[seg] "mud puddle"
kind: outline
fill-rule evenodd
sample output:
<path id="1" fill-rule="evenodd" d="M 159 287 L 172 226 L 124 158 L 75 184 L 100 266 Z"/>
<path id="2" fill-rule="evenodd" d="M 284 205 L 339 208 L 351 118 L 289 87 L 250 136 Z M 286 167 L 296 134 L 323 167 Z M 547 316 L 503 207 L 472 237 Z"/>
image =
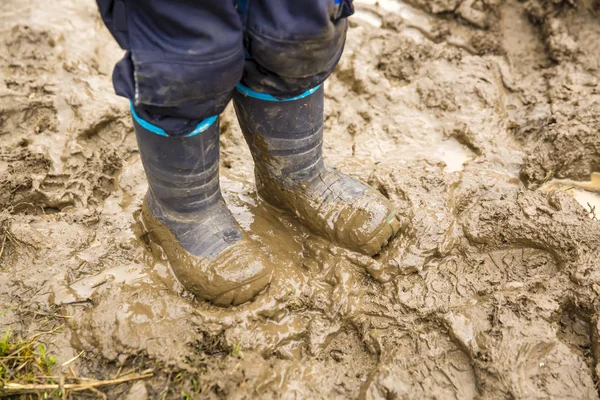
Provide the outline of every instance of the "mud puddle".
<path id="1" fill-rule="evenodd" d="M 362 9 L 365 5 L 374 7 L 377 9 L 387 13 L 393 13 L 412 24 L 419 25 L 424 28 L 428 25 L 431 18 L 427 13 L 403 1 L 397 0 L 358 0 L 353 3 L 359 10 L 356 16 L 363 16 L 363 11 Z M 381 27 L 381 23 L 380 25 L 373 24 L 378 27 Z"/>
<path id="2" fill-rule="evenodd" d="M 596 218 L 595 210 L 600 210 L 600 174 L 594 172 L 591 176 L 589 181 L 577 181 L 566 179 L 555 179 L 548 182 L 540 187 L 540 190 L 546 191 L 561 190 L 569 194 L 583 207 L 590 213 L 590 217 Z"/>
<path id="3" fill-rule="evenodd" d="M 271 286 L 255 302 L 224 310 L 194 300 L 175 279 L 161 249 L 149 241 L 138 220 L 146 185 L 125 101 L 114 96 L 110 80 L 111 67 L 122 54 L 102 26 L 93 1 L 46 3 L 31 0 L 0 3 L 0 78 L 0 240 L 7 238 L 0 256 L 0 311 L 0 334 L 8 328 L 22 335 L 53 331 L 40 337 L 57 360 L 53 374 L 114 378 L 121 371 L 155 369 L 154 377 L 138 384 L 126 383 L 105 390 L 109 399 L 144 393 L 150 398 L 406 398 L 561 398 L 598 399 L 598 317 L 600 228 L 587 212 L 598 194 L 600 111 L 597 14 L 584 2 L 478 2 L 454 0 L 393 2 L 357 1 L 344 56 L 326 85 L 325 159 L 330 164 L 374 186 L 394 202 L 406 229 L 376 258 L 362 257 L 314 236 L 294 218 L 266 206 L 255 194 L 251 160 L 231 108 L 223 114 L 221 182 L 226 200 L 243 229 L 254 237 L 279 266 Z M 60 365 L 83 352 L 68 368 Z"/>

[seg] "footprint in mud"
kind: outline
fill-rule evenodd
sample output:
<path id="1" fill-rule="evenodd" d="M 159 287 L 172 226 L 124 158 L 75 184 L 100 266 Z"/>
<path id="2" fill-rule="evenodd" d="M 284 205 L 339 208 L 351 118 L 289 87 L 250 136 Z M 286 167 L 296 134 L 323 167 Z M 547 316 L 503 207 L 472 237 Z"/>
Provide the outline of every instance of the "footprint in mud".
<path id="1" fill-rule="evenodd" d="M 595 374 L 597 356 L 596 351 L 598 337 L 594 327 L 594 323 L 597 319 L 593 310 L 586 310 L 578 305 L 571 299 L 567 299 L 556 315 L 558 320 L 557 338 L 568 346 L 584 360 L 590 369 Z M 596 380 L 599 375 L 594 375 Z"/>
<path id="2" fill-rule="evenodd" d="M 409 308 L 421 312 L 439 312 L 456 307 L 463 306 L 475 298 L 492 294 L 498 291 L 521 289 L 533 286 L 545 281 L 556 274 L 558 270 L 554 259 L 544 251 L 532 248 L 498 250 L 490 252 L 475 252 L 461 256 L 453 256 L 438 260 L 432 261 L 425 265 L 424 269 L 419 275 L 403 277 L 397 281 L 397 297 L 399 302 Z"/>
<path id="3" fill-rule="evenodd" d="M 72 38 L 47 26 L 36 27 L 28 23 L 16 23 L 2 38 L 7 51 L 1 58 L 5 61 L 1 68 L 5 73 L 8 98 L 2 93 L 3 108 L 0 132 L 2 143 L 0 150 L 0 207 L 10 207 L 14 212 L 45 213 L 59 212 L 74 207 L 85 208 L 99 206 L 111 194 L 123 160 L 135 151 L 135 144 L 126 133 L 131 130 L 123 102 L 116 100 L 103 75 L 90 66 L 99 55 L 78 58 L 77 51 L 94 51 L 92 46 L 76 46 L 77 50 L 66 54 L 63 46 Z M 86 70 L 87 74 L 81 78 L 73 73 L 73 69 Z"/>
<path id="4" fill-rule="evenodd" d="M 551 192 L 546 194 L 527 190 L 516 186 L 509 186 L 500 181 L 486 184 L 491 189 L 478 193 L 471 187 L 464 185 L 458 194 L 460 207 L 463 211 L 459 218 L 465 234 L 472 244 L 486 248 L 529 247 L 542 249 L 553 257 L 559 268 L 569 273 L 574 281 L 581 284 L 597 281 L 600 277 L 595 265 L 600 247 L 600 228 L 571 197 L 560 191 Z"/>
<path id="5" fill-rule="evenodd" d="M 123 116 L 117 113 L 110 116 L 109 123 L 103 120 L 83 122 L 79 128 L 83 131 L 81 139 L 74 139 L 65 134 L 60 141 L 44 133 L 33 136 L 28 132 L 18 144 L 2 150 L 0 154 L 0 171 L 6 170 L 0 179 L 0 207 L 10 207 L 16 212 L 55 212 L 72 207 L 99 206 L 113 191 L 124 161 L 135 151 L 135 145 L 123 125 Z M 5 159 L 1 154 L 5 151 L 13 154 L 10 159 Z"/>
<path id="6" fill-rule="evenodd" d="M 552 304 L 542 304 L 549 299 L 533 296 L 525 301 L 523 293 L 499 293 L 487 300 L 476 302 L 463 309 L 456 309 L 446 314 L 443 319 L 453 338 L 469 355 L 478 372 L 479 386 L 486 388 L 486 393 L 493 398 L 503 398 L 507 397 L 532 399 L 563 398 L 594 399 L 598 397 L 589 367 L 582 356 L 574 352 L 560 340 L 557 334 L 556 326 L 541 318 L 531 317 L 536 314 L 531 308 L 552 306 Z"/>
<path id="7" fill-rule="evenodd" d="M 361 388 L 361 398 L 368 399 L 379 399 L 388 398 L 409 399 L 426 397 L 433 392 L 439 398 L 478 399 L 478 376 L 471 364 L 471 359 L 460 347 L 449 338 L 445 332 L 434 324 L 417 321 L 413 321 L 409 329 L 402 332 L 393 333 L 388 330 L 380 333 L 382 342 L 381 349 L 390 349 L 380 355 L 378 365 L 371 373 L 369 378 Z"/>

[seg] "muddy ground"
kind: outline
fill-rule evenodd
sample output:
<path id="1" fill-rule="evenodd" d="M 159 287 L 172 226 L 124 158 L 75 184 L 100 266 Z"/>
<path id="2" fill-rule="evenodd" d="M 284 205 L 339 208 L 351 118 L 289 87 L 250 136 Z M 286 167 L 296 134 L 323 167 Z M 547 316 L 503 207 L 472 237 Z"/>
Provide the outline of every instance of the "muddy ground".
<path id="1" fill-rule="evenodd" d="M 268 291 L 251 304 L 224 310 L 196 301 L 176 282 L 160 249 L 149 242 L 137 218 L 146 185 L 125 100 L 114 96 L 110 80 L 112 66 L 122 53 L 102 25 L 93 1 L 3 0 L 0 4 L 0 269 L 0 329 L 25 337 L 47 331 L 38 338 L 58 360 L 53 373 L 103 379 L 153 367 L 154 378 L 104 388 L 109 398 L 190 398 L 543 399 L 597 399 L 600 373 L 600 226 L 594 208 L 598 202 L 600 159 L 600 0 L 460 0 L 360 1 L 356 7 L 343 60 L 326 84 L 326 160 L 332 165 L 375 186 L 396 203 L 406 228 L 375 260 L 335 247 L 307 231 L 292 217 L 267 208 L 254 194 L 251 161 L 231 107 L 223 115 L 222 183 L 226 199 L 243 228 L 260 240 L 280 267 Z M 80 354 L 67 368 L 60 364 Z M 100 396 L 88 390 L 76 396 Z"/>

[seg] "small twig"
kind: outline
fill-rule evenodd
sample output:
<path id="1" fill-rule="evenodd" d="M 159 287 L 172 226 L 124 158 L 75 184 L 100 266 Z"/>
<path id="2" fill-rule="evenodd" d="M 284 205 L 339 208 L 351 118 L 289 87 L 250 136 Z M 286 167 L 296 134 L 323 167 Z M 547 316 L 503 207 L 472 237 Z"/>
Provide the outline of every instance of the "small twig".
<path id="1" fill-rule="evenodd" d="M 113 377 L 113 379 L 115 379 L 119 377 L 122 369 L 122 366 L 120 366 L 117 372 Z"/>
<path id="2" fill-rule="evenodd" d="M 79 358 L 84 352 L 85 351 L 81 351 L 79 354 L 72 358 L 62 363 L 61 366 L 63 367 L 67 366 Z"/>
<path id="3" fill-rule="evenodd" d="M 106 278 L 98 282 L 91 285 L 91 288 L 96 288 L 108 282 L 109 282 L 109 278 Z"/>
<path id="4" fill-rule="evenodd" d="M 40 336 L 46 334 L 51 334 L 63 328 L 64 326 L 64 324 L 62 324 L 49 331 L 45 331 L 39 332 L 31 336 L 28 340 L 29 341 L 33 341 L 39 337 Z"/>
<path id="5" fill-rule="evenodd" d="M 109 380 L 95 380 L 83 383 L 66 383 L 62 386 L 62 390 L 78 391 L 91 390 L 102 386 L 115 385 L 126 382 L 147 378 L 153 376 L 153 371 L 139 375 L 129 376 L 125 376 L 121 378 Z M 18 392 L 22 393 L 44 391 L 51 391 L 61 389 L 61 384 L 24 384 L 8 382 L 4 384 L 3 389 L 6 392 Z"/>
<path id="6" fill-rule="evenodd" d="M 589 208 L 588 215 L 594 220 L 598 220 L 596 216 L 596 206 L 591 204 L 588 202 L 587 201 L 587 205 Z"/>
<path id="7" fill-rule="evenodd" d="M 18 243 L 18 241 L 10 232 L 6 231 L 5 234 L 7 237 L 7 238 L 14 247 L 14 249 L 18 254 L 18 250 L 21 248 L 21 244 Z"/>
<path id="8" fill-rule="evenodd" d="M 106 394 L 102 392 L 95 388 L 90 388 L 90 391 L 94 392 L 96 395 L 104 400 L 107 400 L 107 398 Z"/>
<path id="9" fill-rule="evenodd" d="M 169 383 L 171 379 L 172 374 L 173 373 L 169 372 L 167 378 L 165 386 L 161 392 L 160 391 L 161 399 L 162 400 L 166 399 L 169 389 Z"/>
<path id="10" fill-rule="evenodd" d="M 65 381 L 65 377 L 63 376 L 61 376 L 59 386 L 60 384 L 60 391 L 62 394 L 62 399 L 65 400 L 66 400 L 67 396 L 67 392 L 68 391 L 64 390 Z"/>
<path id="11" fill-rule="evenodd" d="M 49 317 L 59 318 L 68 319 L 73 318 L 73 316 L 67 315 L 53 314 L 37 311 L 32 311 L 33 314 L 42 316 Z"/>
<path id="12" fill-rule="evenodd" d="M 4 236 L 0 250 L 0 260 L 2 256 L 5 248 L 5 244 L 7 239 L 7 233 L 5 233 Z"/>
<path id="13" fill-rule="evenodd" d="M 131 368 L 124 373 L 124 375 L 130 375 L 134 373 L 135 373 L 136 369 L 137 368 L 133 367 Z M 118 378 L 118 376 L 116 376 L 112 379 L 114 379 Z"/>

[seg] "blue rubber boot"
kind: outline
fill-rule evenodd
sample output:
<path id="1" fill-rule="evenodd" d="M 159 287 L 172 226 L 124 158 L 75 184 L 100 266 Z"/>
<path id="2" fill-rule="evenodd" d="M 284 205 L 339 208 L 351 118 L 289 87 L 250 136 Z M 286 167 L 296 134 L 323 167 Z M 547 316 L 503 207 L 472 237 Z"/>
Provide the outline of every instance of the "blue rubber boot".
<path id="1" fill-rule="evenodd" d="M 400 223 L 393 209 L 392 203 L 378 191 L 348 176 L 325 165 L 322 158 L 324 95 L 322 85 L 297 97 L 282 100 L 263 93 L 259 93 L 239 84 L 234 97 L 234 105 L 242 130 L 255 162 L 256 183 L 259 195 L 266 201 L 279 208 L 293 212 L 301 221 L 315 232 L 344 247 L 371 256 L 377 254 L 400 229 Z"/>
<path id="2" fill-rule="evenodd" d="M 221 306 L 241 304 L 254 298 L 269 282 L 273 268 L 270 261 L 256 243 L 244 235 L 227 207 L 221 194 L 219 182 L 219 121 L 216 116 L 201 122 L 190 135 L 176 137 L 167 135 L 159 128 L 139 118 L 132 107 L 135 131 L 141 158 L 148 181 L 149 187 L 142 209 L 142 220 L 152 240 L 162 247 L 176 276 L 185 288 L 200 298 Z"/>

